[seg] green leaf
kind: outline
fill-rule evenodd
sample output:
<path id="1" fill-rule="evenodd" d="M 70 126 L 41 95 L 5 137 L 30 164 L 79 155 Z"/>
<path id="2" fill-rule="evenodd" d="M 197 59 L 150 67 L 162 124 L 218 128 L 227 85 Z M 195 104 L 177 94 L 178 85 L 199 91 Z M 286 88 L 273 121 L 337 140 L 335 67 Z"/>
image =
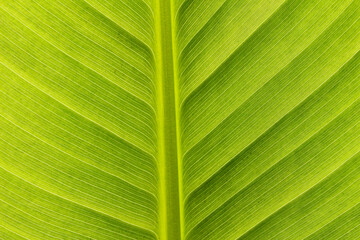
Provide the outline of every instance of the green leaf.
<path id="1" fill-rule="evenodd" d="M 211 239 L 359 239 L 360 232 L 360 0 L 209 0 L 20 0 L 0 0 L 0 239 L 29 239 L 33 240 L 66 239 L 170 239 L 206 240 Z"/>

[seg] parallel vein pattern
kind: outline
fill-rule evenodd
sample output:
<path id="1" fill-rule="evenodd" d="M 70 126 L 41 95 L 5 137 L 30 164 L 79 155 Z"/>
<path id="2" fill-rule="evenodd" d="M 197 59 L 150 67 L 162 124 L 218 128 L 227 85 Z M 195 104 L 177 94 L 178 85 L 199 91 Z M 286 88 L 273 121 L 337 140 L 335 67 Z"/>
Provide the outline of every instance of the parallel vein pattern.
<path id="1" fill-rule="evenodd" d="M 358 233 L 356 224 L 349 224 L 327 233 L 333 224 L 348 215 L 354 217 L 360 197 L 354 189 L 359 188 L 358 159 L 359 146 L 360 62 L 360 1 L 303 1 L 291 0 L 263 1 L 259 0 L 239 1 L 215 1 L 205 6 L 199 1 L 185 1 L 177 2 L 176 14 L 179 70 L 182 152 L 185 231 L 186 239 L 299 239 L 309 238 L 318 239 L 348 238 Z"/>
<path id="2" fill-rule="evenodd" d="M 153 3 L 149 1 L 116 1 L 70 0 L 40 1 L 31 0 L 21 1 L 0 1 L 0 179 L 0 239 L 155 239 L 158 234 L 158 186 L 156 93 L 154 43 L 154 22 Z"/>
<path id="3" fill-rule="evenodd" d="M 111 0 L 0 0 L 0 239 L 29 239 L 33 240 L 66 239 L 182 239 L 197 240 L 240 239 L 360 239 L 360 0 Z"/>

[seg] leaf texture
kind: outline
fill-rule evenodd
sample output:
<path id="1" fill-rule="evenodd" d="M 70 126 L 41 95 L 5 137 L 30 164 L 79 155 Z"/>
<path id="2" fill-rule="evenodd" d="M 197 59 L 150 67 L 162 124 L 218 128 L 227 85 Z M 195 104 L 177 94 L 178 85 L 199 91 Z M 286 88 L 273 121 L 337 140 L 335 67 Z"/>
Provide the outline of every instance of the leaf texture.
<path id="1" fill-rule="evenodd" d="M 356 0 L 210 0 L 105 0 L 0 0 L 0 239 L 167 239 L 171 240 L 182 239 L 358 239 L 360 234 L 360 99 L 360 1 Z"/>
<path id="2" fill-rule="evenodd" d="M 359 59 L 359 2 L 355 1 L 295 1 L 226 1 L 209 19 L 204 27 L 194 35 L 187 45 L 179 50 L 179 73 L 181 98 L 181 119 L 183 158 L 185 236 L 189 239 L 300 239 L 312 236 L 351 207 L 346 205 L 359 203 L 353 198 L 340 200 L 335 193 L 318 193 L 337 184 L 344 189 L 351 184 L 338 177 L 352 167 L 351 162 L 356 162 L 359 143 L 358 137 Z M 343 206 L 328 206 L 329 198 L 341 202 Z"/>
<path id="3" fill-rule="evenodd" d="M 103 4 L 99 1 L 30 1 L 1 1 L 1 29 L 1 50 L 1 150 L 0 157 L 2 173 L 1 210 L 1 225 L 5 230 L 25 239 L 152 239 L 157 235 L 158 211 L 158 193 L 157 189 L 158 175 L 156 155 L 156 129 L 154 63 L 153 44 L 151 22 L 153 15 L 150 3 L 139 1 L 108 1 Z"/>

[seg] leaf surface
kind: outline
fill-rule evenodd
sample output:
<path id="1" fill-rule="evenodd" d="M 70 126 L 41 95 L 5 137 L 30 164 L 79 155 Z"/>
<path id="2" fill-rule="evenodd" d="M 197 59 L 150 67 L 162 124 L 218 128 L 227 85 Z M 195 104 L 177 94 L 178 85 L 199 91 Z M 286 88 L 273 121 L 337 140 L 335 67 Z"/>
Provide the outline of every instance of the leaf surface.
<path id="1" fill-rule="evenodd" d="M 0 0 L 0 239 L 242 239 L 357 239 L 359 235 L 360 101 L 360 2 L 356 0 L 268 0 L 214 0 L 205 2 L 198 0 L 52 0 Z"/>

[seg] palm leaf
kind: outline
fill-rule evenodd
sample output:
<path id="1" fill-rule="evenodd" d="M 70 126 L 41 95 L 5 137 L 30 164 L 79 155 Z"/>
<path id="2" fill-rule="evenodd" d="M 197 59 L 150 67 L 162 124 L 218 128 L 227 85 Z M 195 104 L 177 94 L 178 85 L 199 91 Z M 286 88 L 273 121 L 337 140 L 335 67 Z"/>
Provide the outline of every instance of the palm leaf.
<path id="1" fill-rule="evenodd" d="M 360 154 L 360 100 L 360 2 L 356 0 L 302 0 L 214 0 L 210 1 L 190 0 L 105 0 L 36 0 L 2 0 L 0 7 L 0 239 L 286 239 L 357 239 L 360 233 Z"/>

